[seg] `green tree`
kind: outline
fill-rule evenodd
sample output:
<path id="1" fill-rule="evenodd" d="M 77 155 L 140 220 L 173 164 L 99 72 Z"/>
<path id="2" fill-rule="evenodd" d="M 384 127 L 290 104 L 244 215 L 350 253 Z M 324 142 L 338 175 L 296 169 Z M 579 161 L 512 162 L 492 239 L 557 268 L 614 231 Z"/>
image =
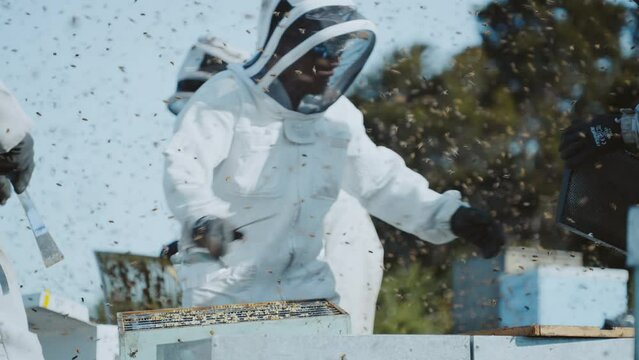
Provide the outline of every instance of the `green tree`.
<path id="1" fill-rule="evenodd" d="M 396 51 L 380 71 L 355 93 L 355 101 L 364 113 L 370 136 L 376 143 L 389 147 L 402 155 L 409 167 L 426 176 L 435 190 L 458 189 L 476 206 L 489 208 L 504 224 L 510 244 L 542 245 L 552 248 L 576 248 L 599 256 L 601 251 L 559 230 L 555 224 L 554 215 L 563 169 L 558 152 L 559 132 L 576 119 L 586 121 L 595 114 L 612 112 L 639 103 L 639 58 L 633 46 L 625 52 L 620 40 L 625 32 L 636 29 L 637 14 L 630 13 L 625 7 L 602 0 L 513 0 L 492 2 L 478 13 L 482 43 L 457 55 L 451 68 L 432 78 L 424 78 L 426 64 L 422 60 L 429 49 L 424 44 Z M 420 259 L 422 265 L 435 269 L 429 275 L 445 281 L 447 264 L 467 248 L 456 243 L 438 248 L 417 242 L 414 238 L 380 222 L 375 222 L 385 246 L 388 264 L 403 264 Z M 635 33 L 626 38 L 638 40 Z"/>
<path id="2" fill-rule="evenodd" d="M 574 119 L 587 120 L 595 114 L 615 111 L 635 104 L 639 99 L 639 62 L 637 57 L 624 54 L 619 40 L 623 32 L 629 30 L 627 18 L 631 15 L 625 7 L 600 0 L 522 1 L 493 2 L 479 12 L 483 41 L 481 46 L 468 49 L 455 57 L 453 67 L 431 79 L 424 78 L 423 54 L 430 50 L 421 44 L 395 52 L 377 77 L 369 79 L 367 88 L 356 92 L 355 100 L 364 112 L 370 134 L 375 142 L 391 148 L 403 156 L 408 166 L 427 177 L 435 189 L 459 188 L 473 203 L 493 209 L 506 226 L 511 242 L 520 243 L 547 239 L 554 242 L 563 237 L 554 224 L 554 211 L 563 169 L 557 150 L 560 131 Z M 430 247 L 414 250 L 413 239 L 404 242 L 407 235 L 378 223 L 378 229 L 394 256 L 404 258 L 433 253 Z M 433 256 L 423 257 L 430 263 L 441 256 Z M 552 243 L 553 247 L 562 247 L 561 243 Z"/>

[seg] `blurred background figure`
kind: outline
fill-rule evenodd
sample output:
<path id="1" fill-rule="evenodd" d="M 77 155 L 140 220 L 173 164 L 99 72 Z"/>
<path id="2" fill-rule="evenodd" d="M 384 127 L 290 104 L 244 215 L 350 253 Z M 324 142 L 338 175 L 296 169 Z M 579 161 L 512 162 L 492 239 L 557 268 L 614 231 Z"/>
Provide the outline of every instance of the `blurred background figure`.
<path id="1" fill-rule="evenodd" d="M 190 49 L 179 71 L 178 76 L 176 91 L 167 101 L 168 110 L 175 115 L 178 115 L 193 94 L 209 79 L 216 74 L 227 69 L 228 64 L 243 63 L 249 56 L 245 53 L 231 47 L 225 42 L 219 38 L 202 36 Z"/>

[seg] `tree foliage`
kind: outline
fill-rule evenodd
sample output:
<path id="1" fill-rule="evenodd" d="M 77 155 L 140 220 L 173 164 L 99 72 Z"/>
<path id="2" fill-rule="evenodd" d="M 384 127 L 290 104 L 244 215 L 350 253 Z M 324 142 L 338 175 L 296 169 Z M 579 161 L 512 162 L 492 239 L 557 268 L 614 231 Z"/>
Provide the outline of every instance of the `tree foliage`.
<path id="1" fill-rule="evenodd" d="M 384 277 L 383 284 L 378 300 L 378 305 L 382 311 L 378 311 L 375 320 L 375 333 L 390 333 L 409 334 L 414 333 L 441 334 L 449 332 L 452 327 L 452 317 L 445 309 L 449 307 L 452 299 L 452 291 L 448 287 L 446 282 L 431 269 L 423 269 L 417 262 L 406 267 L 402 267 Z"/>
<path id="2" fill-rule="evenodd" d="M 389 147 L 402 155 L 408 166 L 426 177 L 435 190 L 458 189 L 476 206 L 487 208 L 504 224 L 511 244 L 540 244 L 554 248 L 565 248 L 571 245 L 554 224 L 554 212 L 563 170 L 558 151 L 559 132 L 573 121 L 586 121 L 596 114 L 616 111 L 620 108 L 634 106 L 639 100 L 639 62 L 633 47 L 625 51 L 621 41 L 622 35 L 636 26 L 636 16 L 623 6 L 601 0 L 513 1 L 492 2 L 478 13 L 482 42 L 480 46 L 470 48 L 455 57 L 451 68 L 436 76 L 426 79 L 423 75 L 428 64 L 423 61 L 428 46 L 420 45 L 396 51 L 378 74 L 368 79 L 367 86 L 356 91 L 356 103 L 363 110 L 372 139 L 378 144 Z M 406 259 L 420 257 L 428 263 L 437 263 L 447 249 L 437 250 L 427 246 L 415 248 L 413 238 L 379 222 L 378 229 L 391 256 Z"/>
<path id="3" fill-rule="evenodd" d="M 492 2 L 478 12 L 482 43 L 455 56 L 451 67 L 437 76 L 426 78 L 428 64 L 423 61 L 430 48 L 422 43 L 396 51 L 377 74 L 371 76 L 355 93 L 355 102 L 364 113 L 369 134 L 375 143 L 394 149 L 404 158 L 408 166 L 426 177 L 435 190 L 458 189 L 475 206 L 489 209 L 504 224 L 509 244 L 541 245 L 547 248 L 581 250 L 590 264 L 615 263 L 622 266 L 623 259 L 611 255 L 589 243 L 559 230 L 554 219 L 563 170 L 558 151 L 560 131 L 574 121 L 587 121 L 595 115 L 633 106 L 639 102 L 639 57 L 636 48 L 638 15 L 623 6 L 602 0 L 513 0 Z M 444 246 L 432 246 L 376 220 L 377 230 L 385 245 L 387 266 L 394 268 L 383 285 L 376 331 L 389 332 L 411 332 L 432 331 L 431 321 L 441 330 L 450 325 L 445 314 L 435 314 L 420 304 L 427 292 L 419 287 L 448 282 L 450 262 L 469 249 L 457 242 Z M 450 303 L 443 294 L 440 300 L 429 302 L 436 312 L 447 313 Z M 419 260 L 427 280 L 420 279 L 414 269 L 394 266 Z M 388 327 L 393 317 L 399 325 Z M 401 290 L 411 283 L 411 290 Z"/>

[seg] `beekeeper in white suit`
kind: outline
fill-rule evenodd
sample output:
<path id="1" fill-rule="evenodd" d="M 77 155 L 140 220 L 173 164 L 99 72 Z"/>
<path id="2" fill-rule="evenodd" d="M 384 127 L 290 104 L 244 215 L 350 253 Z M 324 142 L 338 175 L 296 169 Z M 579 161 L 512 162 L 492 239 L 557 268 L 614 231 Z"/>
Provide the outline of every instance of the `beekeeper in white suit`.
<path id="1" fill-rule="evenodd" d="M 258 31 L 264 45 L 255 57 L 243 65 L 233 65 L 206 82 L 190 100 L 179 116 L 177 129 L 166 150 L 166 171 L 165 184 L 167 200 L 176 217 L 183 224 L 183 236 L 180 243 L 183 264 L 180 274 L 184 289 L 183 305 L 246 303 L 264 301 L 326 298 L 338 301 L 334 274 L 321 254 L 326 233 L 323 224 L 326 214 L 342 189 L 354 196 L 373 215 L 430 243 L 442 244 L 461 236 L 478 245 L 485 256 L 496 255 L 504 241 L 500 228 L 486 212 L 463 205 L 458 192 L 451 191 L 441 194 L 431 190 L 423 177 L 407 168 L 400 156 L 385 148 L 375 146 L 366 134 L 361 113 L 342 95 L 358 75 L 371 52 L 375 41 L 375 26 L 358 13 L 351 1 L 283 0 L 269 5 L 269 18 Z"/>
<path id="2" fill-rule="evenodd" d="M 350 314 L 352 334 L 370 334 L 373 330 L 376 302 L 380 288 L 383 274 L 383 248 L 369 215 L 356 199 L 344 191 L 340 191 L 336 201 L 329 210 L 324 220 L 324 250 L 319 254 L 328 262 L 336 280 L 336 291 L 339 296 L 339 305 Z M 167 100 L 167 106 L 170 111 L 177 115 L 196 90 L 214 75 L 227 69 L 228 64 L 243 63 L 248 56 L 238 50 L 230 48 L 226 42 L 214 37 L 201 37 L 190 49 L 178 75 L 178 81 L 175 94 Z M 263 7 L 262 12 L 269 10 Z M 166 251 L 171 251 L 167 246 Z"/>
<path id="3" fill-rule="evenodd" d="M 19 194 L 25 190 L 29 182 L 34 168 L 33 155 L 33 141 L 29 133 L 31 122 L 7 88 L 0 81 L 0 205 L 4 205 L 14 190 Z M 0 247 L 0 360 L 39 360 L 43 359 L 42 351 L 36 335 L 29 332 L 25 310 L 20 291 L 20 287 L 11 262 Z"/>

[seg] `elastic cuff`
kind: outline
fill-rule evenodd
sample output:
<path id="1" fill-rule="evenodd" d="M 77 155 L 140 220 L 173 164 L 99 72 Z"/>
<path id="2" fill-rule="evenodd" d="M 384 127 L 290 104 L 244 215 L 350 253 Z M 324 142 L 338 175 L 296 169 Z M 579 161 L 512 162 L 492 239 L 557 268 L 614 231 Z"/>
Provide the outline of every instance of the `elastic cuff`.
<path id="1" fill-rule="evenodd" d="M 443 244 L 453 240 L 458 237 L 452 233 L 450 224 L 450 220 L 453 214 L 458 210 L 460 206 L 467 206 L 469 205 L 461 200 L 461 194 L 455 190 L 450 190 L 443 193 L 441 197 L 437 200 L 433 207 L 436 212 L 434 227 L 426 226 L 422 227 L 417 235 L 423 240 L 427 241 L 434 244 Z"/>

